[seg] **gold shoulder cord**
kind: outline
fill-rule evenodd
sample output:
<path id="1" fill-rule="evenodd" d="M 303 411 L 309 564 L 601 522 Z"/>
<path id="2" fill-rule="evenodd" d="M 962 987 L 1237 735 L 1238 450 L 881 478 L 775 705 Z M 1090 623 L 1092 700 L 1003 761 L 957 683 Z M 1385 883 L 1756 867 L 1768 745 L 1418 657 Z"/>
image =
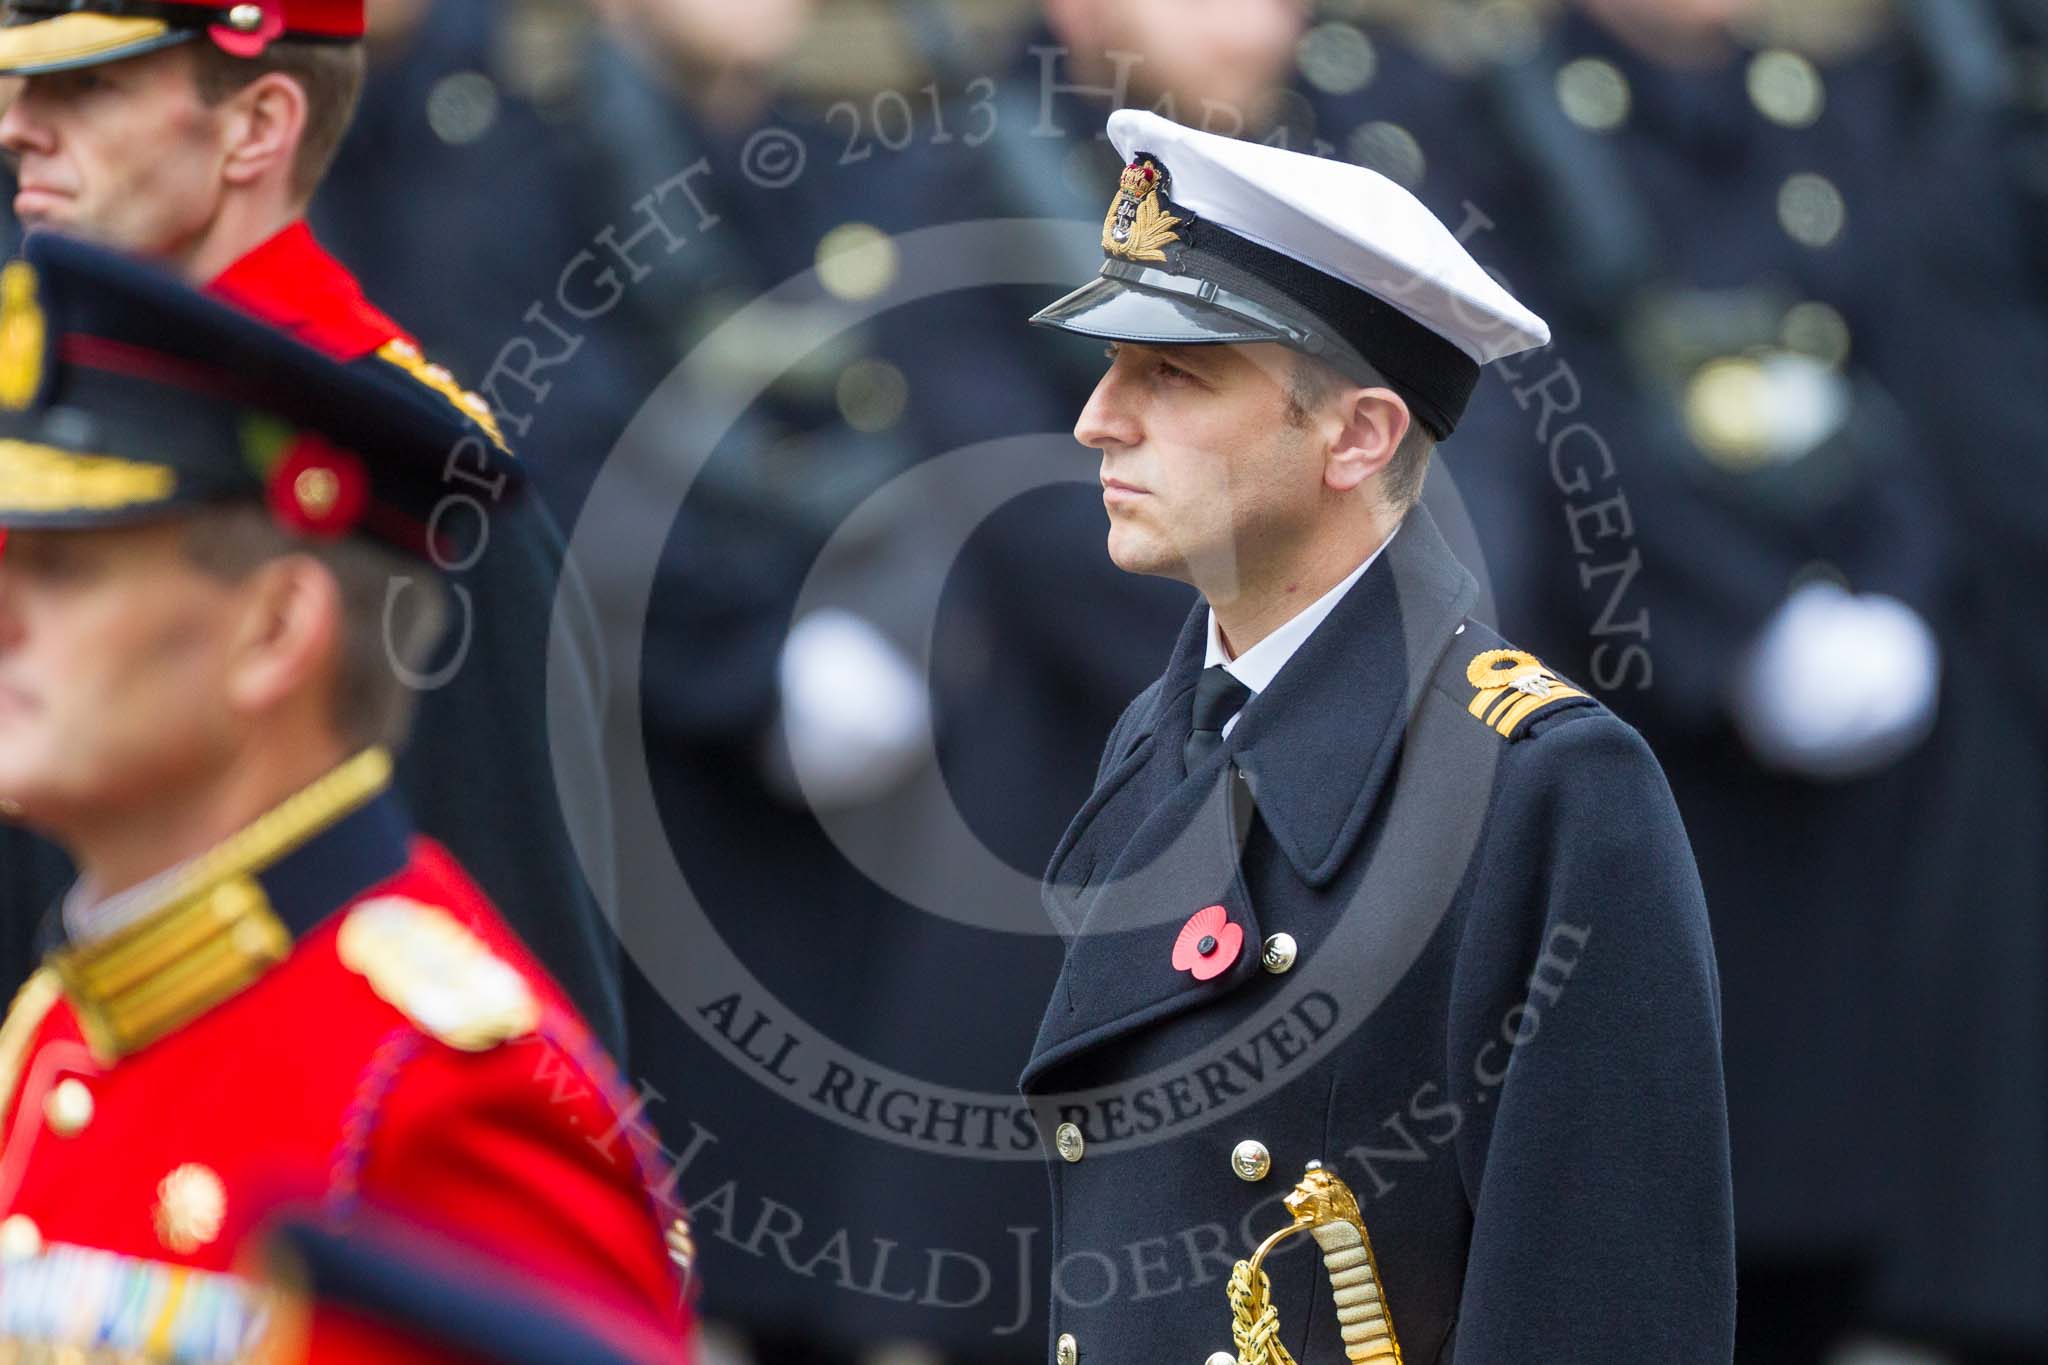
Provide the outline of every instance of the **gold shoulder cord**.
<path id="1" fill-rule="evenodd" d="M 1342 1179 L 1312 1160 L 1303 1179 L 1284 1201 L 1295 1222 L 1268 1237 L 1249 1260 L 1236 1263 L 1229 1282 L 1233 1340 L 1240 1365 L 1296 1365 L 1281 1342 L 1278 1310 L 1271 1298 L 1270 1280 L 1261 1267 L 1265 1257 L 1281 1243 L 1306 1231 L 1323 1250 L 1346 1360 L 1354 1365 L 1370 1362 L 1401 1365 L 1402 1356 L 1383 1297 L 1378 1268 L 1355 1196 Z"/>

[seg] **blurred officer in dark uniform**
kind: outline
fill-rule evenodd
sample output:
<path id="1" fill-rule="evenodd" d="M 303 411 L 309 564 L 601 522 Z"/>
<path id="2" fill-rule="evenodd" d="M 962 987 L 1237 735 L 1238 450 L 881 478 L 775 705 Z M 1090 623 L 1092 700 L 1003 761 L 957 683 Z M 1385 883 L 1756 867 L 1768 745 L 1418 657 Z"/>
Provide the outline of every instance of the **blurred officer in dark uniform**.
<path id="1" fill-rule="evenodd" d="M 414 706 L 408 681 L 451 616 L 429 562 L 474 546 L 432 523 L 448 451 L 487 440 L 478 420 L 406 377 L 340 365 L 148 264 L 46 232 L 0 275 L 0 520 L 13 534 L 0 568 L 0 795 L 19 819 L 57 839 L 81 867 L 61 910 L 62 940 L 18 994 L 0 1031 L 2 1335 L 31 1358 L 386 1360 L 357 1325 L 316 1310 L 275 1358 L 256 1343 L 280 1324 L 241 1272 L 239 1250 L 279 1210 L 314 1209 L 340 1226 L 388 1213 L 464 1247 L 534 1307 L 617 1321 L 622 1360 L 675 1363 L 689 1358 L 681 1282 L 690 1248 L 614 1065 L 574 1007 L 444 847 L 414 834 L 390 779 Z M 489 465 L 517 496 L 518 468 L 502 456 Z M 470 1359 L 453 1346 L 423 1358 Z"/>
<path id="2" fill-rule="evenodd" d="M 1664 762 L 1699 857 L 1722 964 L 1743 1302 L 1740 1359 L 1814 1361 L 1857 1322 L 1968 1340 L 2010 1340 L 2041 1295 L 2040 1169 L 2048 1128 L 1980 1068 L 2038 1071 L 2042 1039 L 2038 933 L 2039 873 L 2039 783 L 1970 814 L 1955 729 L 1988 722 L 2015 754 L 2039 752 L 2027 704 L 1986 709 L 1972 677 L 2013 647 L 1958 632 L 1972 562 L 2024 542 L 1991 529 L 2025 522 L 2042 504 L 2013 478 L 2032 420 L 2002 377 L 2040 353 L 2039 311 L 2020 287 L 2010 202 L 1986 180 L 1982 138 L 1943 95 L 1953 53 L 1913 42 L 1916 29 L 1853 30 L 1848 51 L 1823 61 L 1774 38 L 1742 4 L 1599 4 L 1469 49 L 1469 75 L 1430 72 L 1389 44 L 1377 83 L 1332 117 L 1413 127 L 1409 172 L 1438 211 L 1469 225 L 1471 249 L 1554 321 L 1552 350 L 1511 366 L 1476 396 L 1466 429 L 1529 457 L 1450 465 L 1495 560 L 1501 618 L 1639 724 Z M 1931 790 L 1954 792 L 1955 818 L 1930 828 L 1925 802 Z M 2008 1019 L 1995 1044 L 1973 1022 L 1986 1009 Z M 1963 896 L 1957 886 L 1988 877 L 1999 889 Z M 1964 851 L 1980 835 L 2007 852 Z"/>
<path id="3" fill-rule="evenodd" d="M 1055 1363 L 1190 1360 L 1727 1361 L 1734 1327 L 1733 1250 L 1714 957 L 1691 853 L 1660 771 L 1637 735 L 1582 692 L 1469 617 L 1478 591 L 1417 502 L 1432 449 L 1456 427 L 1483 366 L 1545 344 L 1548 328 L 1488 276 L 1417 200 L 1378 174 L 1119 111 L 1108 130 L 1128 164 L 1102 227 L 1099 279 L 1038 313 L 1040 323 L 1109 342 L 1110 366 L 1075 427 L 1099 451 L 1111 555 L 1123 569 L 1190 580 L 1202 594 L 1160 679 L 1130 706 L 1105 746 L 1096 789 L 1053 855 L 1045 904 L 1070 946 L 1022 1083 L 1052 1140 Z M 1288 1228 L 1316 1234 L 1338 1307 L 1285 1325 L 1274 1305 L 1320 1297 L 1314 1263 L 1255 1255 L 1218 1276 L 1231 1247 Z M 1222 1227 L 1217 1268 L 1180 1254 L 1186 1230 Z M 1285 1206 L 1268 1180 L 1319 1162 Z"/>
<path id="4" fill-rule="evenodd" d="M 93 237 L 170 261 L 189 278 L 340 360 L 406 378 L 482 419 L 494 443 L 502 439 L 488 405 L 423 357 L 412 337 L 365 298 L 353 278 L 315 242 L 302 215 L 352 117 L 363 75 L 361 0 L 265 0 L 231 9 L 173 3 L 136 15 L 117 5 L 13 5 L 0 70 L 28 77 L 0 124 L 0 137 L 22 188 L 14 209 L 24 223 Z M 454 577 L 457 618 L 448 654 L 421 675 L 431 723 L 400 776 L 427 826 L 464 857 L 614 1046 L 620 1035 L 615 953 L 571 846 L 556 788 L 543 700 L 549 626 L 561 564 L 559 533 L 538 504 L 499 506 L 498 483 L 451 462 L 445 519 L 483 520 L 489 534 L 477 560 Z M 563 655 L 586 716 L 596 704 L 595 687 L 578 655 Z M 601 830 L 605 814 L 583 793 L 576 817 Z M 55 886 L 21 888 L 46 906 Z M 36 918 L 26 913 L 8 917 L 15 933 Z"/>

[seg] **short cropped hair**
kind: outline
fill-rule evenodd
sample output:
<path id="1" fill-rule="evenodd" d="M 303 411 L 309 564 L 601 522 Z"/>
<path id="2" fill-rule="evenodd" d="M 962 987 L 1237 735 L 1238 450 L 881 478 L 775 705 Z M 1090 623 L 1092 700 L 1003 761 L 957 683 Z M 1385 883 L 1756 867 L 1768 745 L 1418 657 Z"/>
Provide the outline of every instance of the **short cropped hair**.
<path id="1" fill-rule="evenodd" d="M 257 58 L 235 58 L 204 39 L 184 45 L 194 58 L 194 72 L 200 97 L 210 106 L 220 104 L 272 71 L 284 74 L 300 85 L 307 99 L 306 127 L 293 163 L 292 188 L 301 198 L 309 198 L 326 174 L 353 119 L 366 77 L 366 58 L 361 42 L 273 41 Z"/>
<path id="2" fill-rule="evenodd" d="M 204 572 L 230 582 L 240 582 L 268 562 L 302 553 L 325 565 L 339 585 L 343 616 L 332 720 L 337 736 L 353 749 L 402 747 L 409 731 L 418 696 L 406 679 L 420 675 L 449 618 L 447 588 L 434 573 L 398 552 L 359 537 L 317 542 L 296 538 L 278 526 L 264 507 L 224 503 L 191 517 L 184 542 L 188 559 Z M 414 587 L 394 595 L 391 583 L 410 580 Z"/>
<path id="3" fill-rule="evenodd" d="M 1420 500 L 1436 442 L 1424 425 L 1412 413 L 1408 430 L 1380 476 L 1383 495 L 1391 509 L 1404 512 Z M 1292 426 L 1305 426 L 1311 412 L 1351 382 L 1327 363 L 1300 353 L 1294 353 L 1287 395 L 1287 422 Z M 1385 381 L 1371 375 L 1364 382 L 1370 387 L 1385 386 Z"/>

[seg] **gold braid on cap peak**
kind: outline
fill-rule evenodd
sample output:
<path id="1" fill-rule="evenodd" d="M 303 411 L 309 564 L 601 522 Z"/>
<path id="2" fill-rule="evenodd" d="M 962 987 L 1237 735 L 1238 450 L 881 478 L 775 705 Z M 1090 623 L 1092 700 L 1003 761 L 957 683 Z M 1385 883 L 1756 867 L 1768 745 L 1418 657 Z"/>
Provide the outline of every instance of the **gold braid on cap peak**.
<path id="1" fill-rule="evenodd" d="M 115 510 L 168 502 L 177 488 L 176 472 L 168 466 L 101 455 L 81 454 L 37 443 L 0 439 L 0 512 L 32 514 Z"/>

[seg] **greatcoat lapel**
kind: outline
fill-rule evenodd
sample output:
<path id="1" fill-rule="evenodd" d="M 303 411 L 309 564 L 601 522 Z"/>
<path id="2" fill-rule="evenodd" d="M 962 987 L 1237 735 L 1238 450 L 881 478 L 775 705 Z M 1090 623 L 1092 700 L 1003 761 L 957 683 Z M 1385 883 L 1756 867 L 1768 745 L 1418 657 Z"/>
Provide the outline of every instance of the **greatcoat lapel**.
<path id="1" fill-rule="evenodd" d="M 1477 595 L 1476 584 L 1450 554 L 1428 513 L 1418 506 L 1380 557 L 1265 691 L 1253 699 L 1217 754 L 1185 775 L 1180 752 L 1191 728 L 1191 694 L 1205 657 L 1206 606 L 1194 611 L 1147 706 L 1126 720 L 1118 754 L 1109 755 L 1106 775 L 1061 842 L 1047 876 L 1047 909 L 1071 942 L 1024 1079 L 1027 1086 L 1049 1067 L 1114 1038 L 1227 995 L 1257 974 L 1262 937 L 1258 915 L 1240 872 L 1241 830 L 1249 799 L 1300 882 L 1321 890 L 1343 869 L 1391 782 L 1408 716 Z M 1173 945 L 1189 916 L 1220 904 L 1244 941 L 1230 969 L 1205 982 L 1173 966 Z"/>

